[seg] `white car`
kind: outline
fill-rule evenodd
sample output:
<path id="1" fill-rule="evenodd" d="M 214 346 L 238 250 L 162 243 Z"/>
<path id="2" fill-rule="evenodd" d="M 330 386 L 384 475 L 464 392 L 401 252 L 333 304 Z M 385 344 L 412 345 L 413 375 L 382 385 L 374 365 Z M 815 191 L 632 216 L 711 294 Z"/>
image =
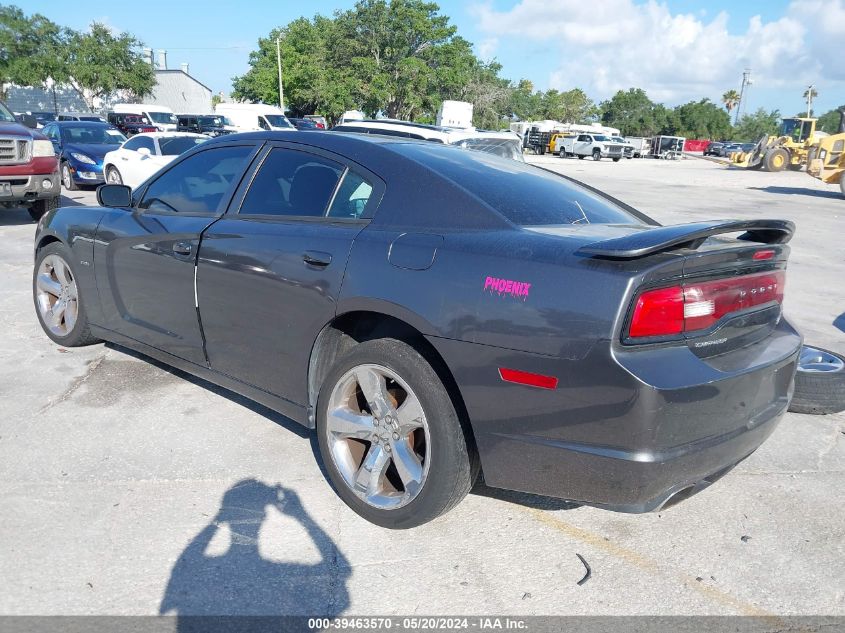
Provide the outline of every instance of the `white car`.
<path id="1" fill-rule="evenodd" d="M 167 132 L 137 134 L 126 141 L 117 149 L 106 154 L 103 161 L 103 171 L 106 183 L 122 184 L 135 188 L 163 167 L 168 164 L 181 154 L 195 146 L 209 140 L 208 136 L 191 133 Z"/>

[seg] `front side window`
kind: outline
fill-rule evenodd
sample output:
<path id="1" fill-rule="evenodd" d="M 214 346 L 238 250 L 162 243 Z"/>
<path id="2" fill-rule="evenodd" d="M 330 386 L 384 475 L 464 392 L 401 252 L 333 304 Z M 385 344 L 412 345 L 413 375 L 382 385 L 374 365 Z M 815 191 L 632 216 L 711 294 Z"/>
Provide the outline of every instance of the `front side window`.
<path id="1" fill-rule="evenodd" d="M 11 111 L 10 111 L 0 102 L 0 121 L 5 122 L 16 122 L 16 118 L 14 116 Z"/>
<path id="2" fill-rule="evenodd" d="M 123 144 L 123 149 L 136 151 L 142 147 L 147 147 L 154 154 L 154 148 L 152 140 L 148 137 L 140 136 L 135 136 Z"/>
<path id="3" fill-rule="evenodd" d="M 214 148 L 191 156 L 173 166 L 156 179 L 147 189 L 139 205 L 139 209 L 169 213 L 199 213 L 216 214 L 224 196 L 234 184 L 235 179 L 240 176 L 253 150 L 253 146 L 228 146 Z"/>
<path id="4" fill-rule="evenodd" d="M 328 159 L 304 152 L 282 148 L 273 148 L 264 160 L 245 197 L 239 213 L 252 215 L 303 216 L 317 217 L 324 216 L 339 179 L 343 171 L 343 166 Z"/>

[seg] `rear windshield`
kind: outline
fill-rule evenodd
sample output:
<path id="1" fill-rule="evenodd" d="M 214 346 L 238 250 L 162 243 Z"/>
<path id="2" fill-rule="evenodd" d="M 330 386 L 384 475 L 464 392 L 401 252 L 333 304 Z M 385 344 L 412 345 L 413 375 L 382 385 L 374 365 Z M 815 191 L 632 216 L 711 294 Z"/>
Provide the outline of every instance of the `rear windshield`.
<path id="1" fill-rule="evenodd" d="M 473 194 L 515 224 L 521 226 L 539 226 L 581 224 L 641 224 L 644 222 L 618 206 L 562 177 L 531 165 L 481 152 L 458 151 L 452 148 L 425 144 L 409 143 L 395 145 L 390 148 L 423 164 Z"/>

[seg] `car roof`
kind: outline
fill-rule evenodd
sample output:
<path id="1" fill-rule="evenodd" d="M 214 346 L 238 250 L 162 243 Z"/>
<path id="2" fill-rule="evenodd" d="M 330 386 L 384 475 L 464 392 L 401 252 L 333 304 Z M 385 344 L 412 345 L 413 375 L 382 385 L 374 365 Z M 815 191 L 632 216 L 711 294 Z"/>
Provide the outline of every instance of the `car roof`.
<path id="1" fill-rule="evenodd" d="M 62 127 L 106 127 L 113 128 L 114 126 L 107 122 L 103 121 L 78 121 L 73 120 L 69 121 L 55 121 L 50 123 Z"/>
<path id="2" fill-rule="evenodd" d="M 141 133 L 133 135 L 131 138 L 143 137 L 147 137 L 156 139 L 161 138 L 184 137 L 190 137 L 207 138 L 205 135 L 187 132 L 177 132 L 159 132 Z"/>

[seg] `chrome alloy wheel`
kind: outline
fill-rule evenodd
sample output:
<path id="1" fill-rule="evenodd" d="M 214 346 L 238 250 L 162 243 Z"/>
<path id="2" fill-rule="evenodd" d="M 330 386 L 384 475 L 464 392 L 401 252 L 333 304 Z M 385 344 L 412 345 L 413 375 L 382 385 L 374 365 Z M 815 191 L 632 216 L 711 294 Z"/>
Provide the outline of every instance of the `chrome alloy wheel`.
<path id="1" fill-rule="evenodd" d="M 842 371 L 845 367 L 845 363 L 838 357 L 823 350 L 807 346 L 803 346 L 799 356 L 798 371 L 811 372 L 825 372 Z"/>
<path id="2" fill-rule="evenodd" d="M 36 297 L 38 309 L 43 322 L 54 335 L 61 337 L 67 336 L 73 329 L 76 323 L 78 315 L 78 288 L 68 265 L 61 257 L 55 254 L 51 254 L 44 258 L 39 267 L 36 279 Z"/>
<path id="3" fill-rule="evenodd" d="M 393 509 L 401 507 L 412 501 L 422 489 L 428 473 L 430 439 L 428 423 L 419 399 L 406 383 L 393 371 L 381 365 L 362 364 L 346 372 L 335 385 L 329 399 L 326 420 L 326 432 L 332 460 L 347 486 L 364 502 L 379 509 Z"/>

